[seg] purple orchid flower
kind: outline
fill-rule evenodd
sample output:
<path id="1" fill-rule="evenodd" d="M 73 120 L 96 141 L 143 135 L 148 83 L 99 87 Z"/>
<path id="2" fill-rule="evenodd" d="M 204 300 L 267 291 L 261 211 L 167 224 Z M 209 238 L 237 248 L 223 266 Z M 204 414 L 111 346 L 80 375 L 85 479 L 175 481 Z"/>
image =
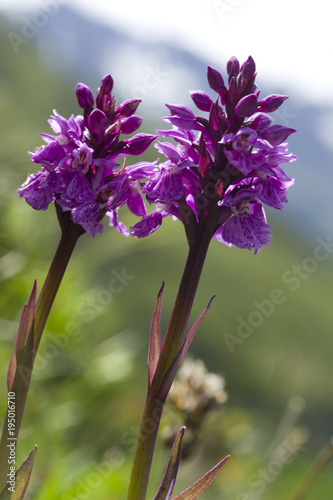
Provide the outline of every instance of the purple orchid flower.
<path id="1" fill-rule="evenodd" d="M 158 136 L 147 134 L 137 134 L 127 139 L 122 139 L 122 134 L 131 134 L 139 128 L 142 118 L 134 114 L 140 102 L 138 99 L 129 99 L 117 107 L 117 101 L 112 94 L 113 82 L 111 75 L 107 75 L 102 80 L 95 100 L 89 87 L 81 83 L 77 84 L 76 93 L 79 105 L 83 110 L 83 115 L 72 116 L 67 120 L 55 111 L 49 122 L 55 135 L 40 134 L 47 144 L 30 153 L 32 162 L 42 165 L 38 174 L 31 174 L 18 192 L 32 207 L 38 210 L 46 210 L 51 202 L 55 202 L 64 211 L 69 211 L 73 222 L 80 225 L 93 236 L 103 231 L 102 218 L 108 216 L 110 225 L 115 226 L 123 235 L 128 235 L 125 226 L 118 221 L 117 212 L 119 207 L 128 203 L 132 213 L 138 216 L 144 216 L 147 212 L 138 186 L 138 182 L 149 177 L 153 170 L 139 164 L 135 170 L 135 176 L 131 175 L 135 166 L 131 168 L 122 167 L 116 162 L 119 157 L 142 154 Z"/>
<path id="2" fill-rule="evenodd" d="M 262 189 L 260 184 L 255 187 L 248 188 L 246 185 L 240 186 L 238 191 L 235 195 L 232 190 L 222 201 L 221 205 L 230 209 L 230 215 L 224 223 L 214 235 L 215 239 L 230 246 L 234 245 L 240 248 L 254 249 L 255 254 L 259 251 L 262 245 L 269 246 L 271 234 L 272 234 L 267 223 L 265 213 L 262 204 L 259 202 Z"/>
<path id="3" fill-rule="evenodd" d="M 263 204 L 282 210 L 287 202 L 287 191 L 294 181 L 285 174 L 280 165 L 294 161 L 296 157 L 288 152 L 286 140 L 296 130 L 282 125 L 272 125 L 271 113 L 278 109 L 288 96 L 273 94 L 261 99 L 255 83 L 256 69 L 254 61 L 251 56 L 241 66 L 234 56 L 227 63 L 228 82 L 224 79 L 218 70 L 208 66 L 207 75 L 209 86 L 218 95 L 214 100 L 204 91 L 192 91 L 191 96 L 197 108 L 207 116 L 196 115 L 188 106 L 167 104 L 171 115 L 163 119 L 172 125 L 172 130 L 157 130 L 158 135 L 176 143 L 158 142 L 155 146 L 167 159 L 156 166 L 155 172 L 145 184 L 142 190 L 146 195 L 148 202 L 160 207 L 167 203 L 168 210 L 157 208 L 151 214 L 143 216 L 142 220 L 131 228 L 130 233 L 137 237 L 143 237 L 160 227 L 164 216 L 171 215 L 178 218 L 183 222 L 189 242 L 201 229 L 209 226 L 216 239 L 226 244 L 259 251 L 262 245 L 268 246 L 272 234 L 267 224 Z"/>

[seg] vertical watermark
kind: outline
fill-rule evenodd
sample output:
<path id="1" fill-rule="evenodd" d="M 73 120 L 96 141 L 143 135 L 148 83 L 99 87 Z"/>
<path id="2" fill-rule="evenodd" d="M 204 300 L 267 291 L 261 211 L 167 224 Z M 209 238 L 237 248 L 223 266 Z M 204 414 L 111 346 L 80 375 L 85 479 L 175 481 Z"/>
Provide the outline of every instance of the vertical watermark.
<path id="1" fill-rule="evenodd" d="M 16 480 L 15 482 L 16 464 L 16 445 L 17 437 L 15 437 L 16 431 L 16 409 L 15 392 L 8 392 L 8 409 L 7 416 L 8 435 L 7 439 L 8 457 L 8 470 L 7 477 L 8 491 L 15 492 Z"/>

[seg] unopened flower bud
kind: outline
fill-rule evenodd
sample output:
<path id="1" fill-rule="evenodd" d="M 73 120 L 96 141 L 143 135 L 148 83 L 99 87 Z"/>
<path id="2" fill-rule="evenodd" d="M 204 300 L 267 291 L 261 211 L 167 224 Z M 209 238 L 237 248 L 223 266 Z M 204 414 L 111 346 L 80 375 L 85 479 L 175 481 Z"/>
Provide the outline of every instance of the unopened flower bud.
<path id="1" fill-rule="evenodd" d="M 96 96 L 96 104 L 97 108 L 103 111 L 107 115 L 112 111 L 114 104 L 115 106 L 114 100 L 111 94 L 113 86 L 113 80 L 111 75 L 106 75 L 101 81 L 100 87 L 98 88 Z"/>
<path id="2" fill-rule="evenodd" d="M 124 119 L 121 123 L 121 133 L 125 134 L 129 134 L 132 133 L 137 130 L 140 126 L 142 122 L 142 117 L 137 115 L 133 115 L 129 117 Z"/>
<path id="3" fill-rule="evenodd" d="M 230 58 L 227 64 L 227 70 L 230 80 L 233 76 L 237 76 L 239 74 L 240 66 L 238 59 L 234 56 Z"/>
<path id="4" fill-rule="evenodd" d="M 76 94 L 78 101 L 79 106 L 84 109 L 87 108 L 92 108 L 94 104 L 94 97 L 90 89 L 87 85 L 80 83 L 78 83 L 76 87 Z"/>
<path id="5" fill-rule="evenodd" d="M 105 94 L 109 94 L 112 92 L 113 86 L 113 79 L 110 74 L 108 74 L 102 78 L 99 89 L 99 93 L 103 95 Z"/>
<path id="6" fill-rule="evenodd" d="M 157 137 L 153 135 L 143 133 L 139 133 L 132 138 L 124 141 L 125 145 L 125 151 L 126 155 L 139 155 L 143 153 Z M 120 153 L 119 156 L 123 156 Z"/>
<path id="7" fill-rule="evenodd" d="M 116 110 L 115 119 L 120 119 L 127 118 L 134 114 L 139 105 L 141 101 L 140 99 L 131 99 L 124 101 Z"/>
<path id="8" fill-rule="evenodd" d="M 272 112 L 279 108 L 282 104 L 288 97 L 289 96 L 284 95 L 272 94 L 261 100 L 258 104 L 258 108 L 262 113 Z"/>
<path id="9" fill-rule="evenodd" d="M 247 60 L 242 65 L 241 70 L 242 80 L 247 83 L 250 79 L 254 77 L 256 68 L 255 62 L 251 56 L 249 56 Z"/>
<path id="10" fill-rule="evenodd" d="M 224 89 L 224 81 L 222 76 L 220 72 L 214 68 L 208 65 L 207 70 L 207 75 L 209 86 L 216 92 L 220 94 L 223 93 Z"/>
<path id="11" fill-rule="evenodd" d="M 91 133 L 98 144 L 102 142 L 107 125 L 107 119 L 104 113 L 99 109 L 94 109 L 89 116 L 88 121 L 88 127 Z"/>
<path id="12" fill-rule="evenodd" d="M 203 111 L 209 112 L 211 107 L 211 105 L 213 102 L 209 95 L 206 92 L 202 91 L 191 91 L 191 96 L 197 108 Z"/>
<path id="13" fill-rule="evenodd" d="M 236 114 L 240 117 L 248 117 L 252 115 L 256 110 L 257 106 L 257 96 L 254 94 L 250 94 L 240 99 L 240 100 L 236 106 L 235 109 Z"/>

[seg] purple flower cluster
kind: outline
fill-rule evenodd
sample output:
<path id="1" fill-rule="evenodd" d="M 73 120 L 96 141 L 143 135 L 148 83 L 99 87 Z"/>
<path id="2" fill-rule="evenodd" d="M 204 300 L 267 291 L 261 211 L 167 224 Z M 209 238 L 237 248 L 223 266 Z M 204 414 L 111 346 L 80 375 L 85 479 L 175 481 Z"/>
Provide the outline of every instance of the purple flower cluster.
<path id="1" fill-rule="evenodd" d="M 141 217 L 147 215 L 137 181 L 148 178 L 154 166 L 149 163 L 142 162 L 132 166 L 120 166 L 116 161 L 118 157 L 142 154 L 155 139 L 154 135 L 139 133 L 127 139 L 122 139 L 121 134 L 132 134 L 140 127 L 142 118 L 134 114 L 140 102 L 138 99 L 130 99 L 117 106 L 116 100 L 112 94 L 113 78 L 108 74 L 102 80 L 95 99 L 90 89 L 86 85 L 78 83 L 76 93 L 79 105 L 84 110 L 82 115 L 72 116 L 67 120 L 55 111 L 49 122 L 55 135 L 40 134 L 47 144 L 30 153 L 32 161 L 42 166 L 38 173 L 29 175 L 27 180 L 17 192 L 36 210 L 46 210 L 51 202 L 56 202 L 63 211 L 69 211 L 73 222 L 78 224 L 93 236 L 103 231 L 101 221 L 105 214 L 109 218 L 110 224 L 126 235 L 126 227 L 117 219 L 117 211 L 120 206 L 127 204 L 132 213 Z"/>
<path id="2" fill-rule="evenodd" d="M 197 108 L 209 116 L 196 116 L 187 106 L 166 104 L 171 114 L 163 119 L 172 124 L 172 129 L 156 131 L 163 137 L 170 138 L 174 142 L 157 142 L 156 149 L 167 158 L 155 168 L 155 172 L 143 186 L 148 202 L 155 204 L 155 209 L 130 228 L 130 233 L 136 237 L 143 237 L 153 232 L 161 225 L 163 218 L 170 215 L 181 220 L 185 227 L 189 241 L 200 229 L 210 226 L 216 239 L 230 246 L 252 249 L 257 253 L 262 245 L 269 246 L 271 232 L 267 224 L 263 204 L 282 211 L 287 200 L 286 194 L 293 181 L 285 174 L 280 165 L 296 160 L 295 156 L 288 153 L 286 140 L 295 130 L 282 125 L 273 124 L 269 113 L 276 111 L 288 96 L 274 94 L 260 100 L 255 82 L 256 72 L 255 63 L 251 56 L 241 66 L 234 56 L 227 62 L 228 85 L 226 85 L 220 72 L 209 66 L 207 74 L 209 86 L 217 95 L 215 101 L 204 91 L 192 91 L 191 96 Z"/>
<path id="3" fill-rule="evenodd" d="M 220 72 L 209 65 L 207 73 L 209 86 L 217 95 L 214 101 L 205 91 L 192 91 L 191 96 L 196 106 L 205 116 L 196 116 L 188 106 L 167 104 L 170 114 L 165 120 L 172 125 L 172 130 L 157 130 L 158 135 L 173 142 L 158 141 L 155 145 L 158 152 L 167 159 L 161 163 L 140 162 L 131 166 L 117 164 L 117 158 L 142 154 L 158 136 L 138 133 L 127 139 L 122 138 L 122 134 L 133 134 L 140 127 L 142 118 L 134 114 L 140 102 L 137 98 L 128 100 L 118 106 L 112 93 L 113 81 L 109 74 L 102 79 L 95 99 L 90 89 L 84 84 L 77 84 L 76 93 L 79 105 L 83 110 L 83 115 L 72 116 L 67 120 L 55 111 L 49 122 L 55 135 L 41 134 L 47 144 L 30 153 L 33 162 L 41 165 L 39 172 L 30 175 L 18 192 L 34 209 L 46 210 L 51 202 L 56 202 L 63 211 L 70 212 L 72 220 L 93 236 L 104 230 L 101 221 L 105 215 L 109 218 L 109 224 L 128 236 L 126 228 L 118 219 L 118 208 L 127 204 L 131 212 L 142 219 L 130 229 L 131 236 L 144 237 L 155 231 L 162 223 L 164 217 L 171 216 L 183 222 L 189 243 L 209 227 L 212 236 L 225 244 L 259 251 L 262 245 L 269 246 L 271 232 L 267 223 L 263 204 L 282 211 L 287 200 L 287 189 L 295 182 L 284 173 L 281 164 L 293 161 L 297 158 L 288 152 L 286 138 L 296 130 L 272 123 L 271 113 L 278 109 L 288 96 L 273 94 L 261 100 L 255 83 L 256 71 L 251 55 L 242 66 L 234 56 L 227 63 L 228 85 L 224 81 Z M 147 201 L 156 207 L 147 215 L 142 195 L 146 195 Z"/>

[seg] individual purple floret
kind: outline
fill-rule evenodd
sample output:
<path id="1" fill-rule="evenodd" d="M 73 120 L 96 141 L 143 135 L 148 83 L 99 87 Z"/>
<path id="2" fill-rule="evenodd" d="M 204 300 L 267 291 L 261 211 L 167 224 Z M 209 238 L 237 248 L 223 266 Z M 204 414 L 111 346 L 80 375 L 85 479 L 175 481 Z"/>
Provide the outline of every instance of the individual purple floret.
<path id="1" fill-rule="evenodd" d="M 196 115 L 188 106 L 167 104 L 171 115 L 163 119 L 172 125 L 172 130 L 157 130 L 159 136 L 175 142 L 157 142 L 155 148 L 167 158 L 156 166 L 155 171 L 143 188 L 149 203 L 156 203 L 156 209 L 131 228 L 130 233 L 136 237 L 146 236 L 157 229 L 162 223 L 163 217 L 171 215 L 180 219 L 184 224 L 189 243 L 209 227 L 217 240 L 226 244 L 249 249 L 257 253 L 262 245 L 269 246 L 271 234 L 262 204 L 281 210 L 287 201 L 287 190 L 295 182 L 284 173 L 280 165 L 294 161 L 296 157 L 288 152 L 286 140 L 295 130 L 286 126 L 273 124 L 269 114 L 281 106 L 288 96 L 272 94 L 262 100 L 255 84 L 256 70 L 254 61 L 251 56 L 241 66 L 236 58 L 232 57 L 227 64 L 227 83 L 218 70 L 208 66 L 207 76 L 209 85 L 217 95 L 214 101 L 205 91 L 192 91 L 191 96 L 196 107 L 209 115 L 205 116 Z"/>
<path id="2" fill-rule="evenodd" d="M 127 203 L 132 213 L 138 216 L 146 215 L 145 206 L 138 188 L 138 181 L 149 178 L 155 168 L 153 164 L 142 163 L 129 167 L 121 166 L 117 162 L 118 158 L 130 155 L 141 155 L 158 136 L 140 133 L 126 139 L 121 138 L 121 134 L 132 134 L 140 127 L 142 118 L 134 114 L 140 102 L 138 99 L 130 99 L 117 106 L 116 100 L 112 94 L 113 82 L 111 75 L 107 75 L 102 80 L 95 99 L 90 89 L 82 83 L 77 84 L 76 93 L 79 105 L 83 110 L 83 115 L 72 116 L 67 120 L 55 111 L 49 122 L 55 135 L 41 134 L 47 145 L 35 149 L 30 155 L 33 162 L 41 165 L 41 170 L 36 174 L 31 174 L 18 192 L 32 207 L 38 210 L 46 210 L 51 202 L 56 202 L 63 211 L 69 211 L 73 222 L 78 224 L 93 236 L 103 231 L 101 221 L 104 215 L 108 216 L 110 224 L 118 229 L 122 234 L 128 235 L 125 226 L 118 221 L 117 212 L 118 208 Z"/>

